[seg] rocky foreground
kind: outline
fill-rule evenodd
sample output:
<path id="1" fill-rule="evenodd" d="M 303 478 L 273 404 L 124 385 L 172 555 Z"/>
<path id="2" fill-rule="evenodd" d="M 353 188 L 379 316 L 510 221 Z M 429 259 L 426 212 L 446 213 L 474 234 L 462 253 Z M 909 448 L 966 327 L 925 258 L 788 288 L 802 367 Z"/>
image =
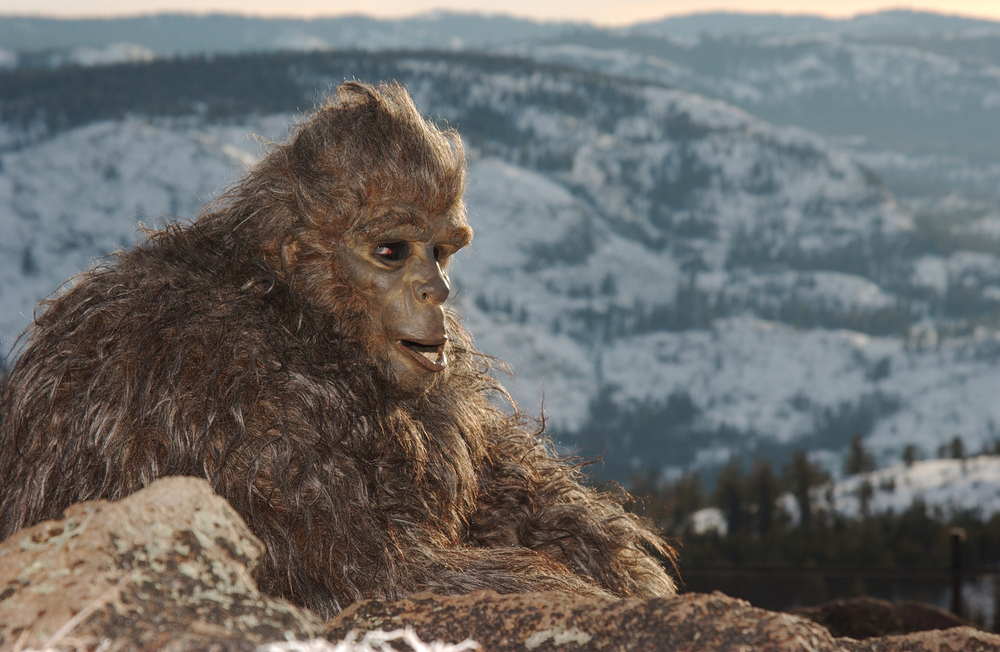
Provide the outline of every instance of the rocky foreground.
<path id="1" fill-rule="evenodd" d="M 292 639 L 325 649 L 350 650 L 343 639 L 362 640 L 366 633 L 411 628 L 419 639 L 460 645 L 470 639 L 489 652 L 612 650 L 879 652 L 1000 651 L 1000 636 L 965 627 L 863 639 L 835 638 L 829 630 L 807 618 L 763 610 L 721 594 L 688 594 L 668 599 L 597 599 L 550 593 L 499 595 L 488 591 L 448 598 L 421 593 L 397 602 L 366 601 L 354 605 L 327 622 L 282 600 L 260 594 L 252 577 L 263 548 L 236 513 L 200 479 L 168 477 L 118 503 L 97 501 L 75 505 L 58 518 L 23 530 L 0 544 L 0 650 L 66 649 L 111 651 L 124 650 L 251 650 Z M 392 642 L 400 650 L 415 646 Z"/>

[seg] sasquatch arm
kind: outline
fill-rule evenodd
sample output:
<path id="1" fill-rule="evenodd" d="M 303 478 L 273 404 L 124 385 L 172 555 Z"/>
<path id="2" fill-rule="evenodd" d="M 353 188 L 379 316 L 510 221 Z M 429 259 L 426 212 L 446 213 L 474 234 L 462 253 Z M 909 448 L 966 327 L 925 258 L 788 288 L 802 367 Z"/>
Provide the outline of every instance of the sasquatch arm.
<path id="1" fill-rule="evenodd" d="M 498 437 L 481 476 L 479 507 L 469 525 L 469 543 L 490 548 L 527 548 L 551 557 L 608 592 L 621 597 L 671 595 L 675 593 L 674 584 L 662 565 L 672 560 L 674 551 L 636 516 L 624 512 L 618 495 L 596 491 L 582 484 L 579 469 L 551 455 L 540 438 L 519 427 Z"/>
<path id="2" fill-rule="evenodd" d="M 492 590 L 503 594 L 542 591 L 555 591 L 596 596 L 609 596 L 608 592 L 567 569 L 563 564 L 550 555 L 521 547 L 486 548 L 467 546 L 450 548 L 425 548 L 411 549 L 407 555 L 407 563 L 411 569 L 412 589 L 447 595 L 464 594 L 480 590 Z"/>

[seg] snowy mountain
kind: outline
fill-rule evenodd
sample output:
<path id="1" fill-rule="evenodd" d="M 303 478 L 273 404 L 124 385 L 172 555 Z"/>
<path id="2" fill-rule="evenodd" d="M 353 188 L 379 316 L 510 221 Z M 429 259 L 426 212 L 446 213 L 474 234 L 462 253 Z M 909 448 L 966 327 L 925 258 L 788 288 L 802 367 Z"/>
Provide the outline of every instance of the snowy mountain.
<path id="1" fill-rule="evenodd" d="M 815 21 L 813 28 L 793 29 L 792 22 L 749 18 L 739 21 L 709 20 L 708 15 L 687 25 L 681 18 L 658 25 L 640 25 L 625 31 L 573 32 L 539 42 L 524 43 L 512 50 L 533 58 L 635 79 L 655 81 L 723 100 L 773 123 L 800 126 L 833 139 L 861 162 L 879 173 L 896 195 L 926 205 L 955 192 L 975 201 L 988 201 L 994 208 L 1000 199 L 1000 85 L 1000 22 L 967 21 L 950 24 L 946 17 L 923 15 L 922 28 L 893 30 L 889 20 L 881 32 L 876 17 L 892 18 L 892 13 L 869 16 L 872 21 Z"/>
<path id="2" fill-rule="evenodd" d="M 970 451 L 999 437 L 1000 405 L 993 397 L 999 380 L 1000 259 L 994 222 L 976 217 L 938 238 L 940 223 L 914 216 L 846 152 L 813 133 L 769 124 L 734 107 L 691 92 L 507 57 L 424 54 L 305 53 L 168 62 L 85 70 L 0 73 L 0 97 L 7 147 L 0 155 L 0 342 L 6 349 L 29 321 L 35 302 L 102 255 L 134 243 L 139 220 L 153 227 L 172 217 L 188 219 L 261 153 L 251 134 L 280 139 L 296 110 L 342 78 L 402 79 L 424 111 L 459 128 L 471 154 L 468 212 L 477 237 L 454 267 L 455 304 L 481 348 L 509 362 L 518 376 L 509 383 L 529 414 L 545 409 L 551 431 L 565 449 L 606 456 L 596 474 L 627 481 L 631 472 L 673 474 L 682 469 L 714 470 L 733 458 L 760 455 L 778 463 L 799 447 L 838 472 L 842 452 L 856 434 L 887 465 L 911 442 L 927 454 L 959 434 Z M 272 89 L 265 112 L 252 103 L 262 83 Z M 71 94 L 71 84 L 100 92 Z"/>

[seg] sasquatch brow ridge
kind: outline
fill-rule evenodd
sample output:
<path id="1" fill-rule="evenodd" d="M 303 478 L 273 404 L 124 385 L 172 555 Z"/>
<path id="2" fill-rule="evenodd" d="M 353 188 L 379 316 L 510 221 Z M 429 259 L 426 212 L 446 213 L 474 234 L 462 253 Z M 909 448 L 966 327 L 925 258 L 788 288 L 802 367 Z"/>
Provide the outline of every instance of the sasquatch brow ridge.
<path id="1" fill-rule="evenodd" d="M 360 222 L 357 226 L 356 231 L 357 235 L 371 239 L 392 229 L 404 226 L 412 226 L 422 231 L 426 231 L 429 227 L 427 213 L 416 208 L 399 206 L 391 208 L 384 213 Z"/>
<path id="2" fill-rule="evenodd" d="M 349 232 L 348 236 L 355 235 L 373 241 L 379 239 L 379 236 L 394 229 L 405 226 L 412 226 L 425 232 L 430 228 L 428 214 L 420 209 L 400 206 L 395 209 L 390 209 L 383 214 L 361 221 L 353 232 Z M 464 214 L 453 218 L 456 224 L 446 229 L 441 235 L 442 242 L 460 249 L 471 243 L 473 236 L 473 231 L 465 222 Z"/>

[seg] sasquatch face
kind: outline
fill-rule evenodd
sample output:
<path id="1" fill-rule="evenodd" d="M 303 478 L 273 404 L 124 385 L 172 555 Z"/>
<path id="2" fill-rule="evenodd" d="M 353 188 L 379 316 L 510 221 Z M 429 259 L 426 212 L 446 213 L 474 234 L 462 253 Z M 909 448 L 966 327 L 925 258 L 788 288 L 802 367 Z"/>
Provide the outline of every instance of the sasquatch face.
<path id="1" fill-rule="evenodd" d="M 357 288 L 369 304 L 370 316 L 377 332 L 371 334 L 375 352 L 387 361 L 400 389 L 408 393 L 426 391 L 440 373 L 447 369 L 449 349 L 445 321 L 444 305 L 450 293 L 450 285 L 446 270 L 452 255 L 471 241 L 472 232 L 462 211 L 439 215 L 428 214 L 413 206 L 385 206 L 376 216 L 348 234 L 337 250 L 338 262 L 347 282 Z"/>

